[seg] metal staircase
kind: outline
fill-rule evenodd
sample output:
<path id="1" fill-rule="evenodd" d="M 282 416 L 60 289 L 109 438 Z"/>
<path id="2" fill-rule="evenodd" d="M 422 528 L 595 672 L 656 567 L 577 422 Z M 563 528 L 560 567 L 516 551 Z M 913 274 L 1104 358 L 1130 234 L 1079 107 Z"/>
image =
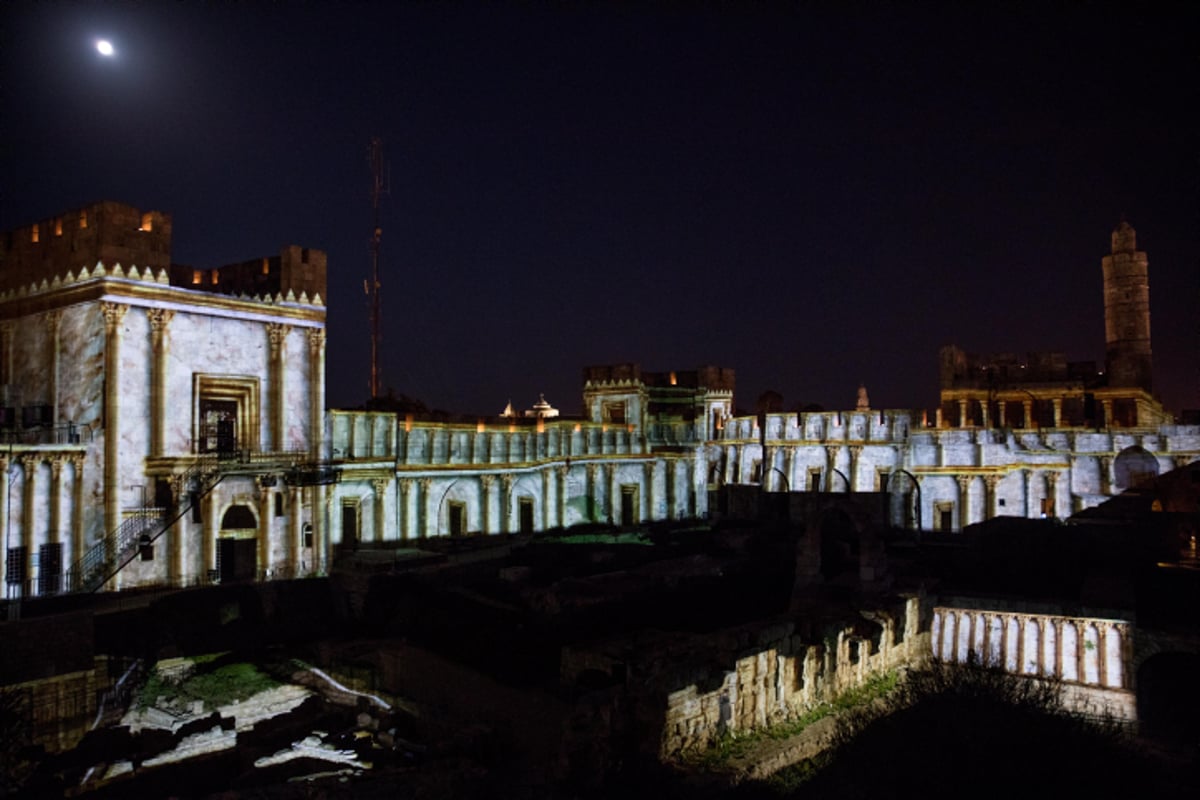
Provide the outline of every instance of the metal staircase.
<path id="1" fill-rule="evenodd" d="M 64 574 L 63 587 L 66 592 L 95 592 L 113 577 L 137 555 L 141 547 L 151 544 L 164 533 L 217 485 L 223 476 L 217 456 L 199 456 L 180 477 L 181 496 L 185 498 L 174 513 L 165 508 L 142 508 L 124 520 L 120 526 L 95 544 Z"/>
<path id="2" fill-rule="evenodd" d="M 307 451 L 273 452 L 231 451 L 197 456 L 186 471 L 176 477 L 181 502 L 173 508 L 143 508 L 126 518 L 120 526 L 91 547 L 63 576 L 63 592 L 96 592 L 137 556 L 142 547 L 151 545 L 185 515 L 226 477 L 232 475 L 265 475 L 282 474 L 285 484 L 292 486 L 326 485 L 340 481 L 340 470 L 328 462 L 311 459 Z"/>

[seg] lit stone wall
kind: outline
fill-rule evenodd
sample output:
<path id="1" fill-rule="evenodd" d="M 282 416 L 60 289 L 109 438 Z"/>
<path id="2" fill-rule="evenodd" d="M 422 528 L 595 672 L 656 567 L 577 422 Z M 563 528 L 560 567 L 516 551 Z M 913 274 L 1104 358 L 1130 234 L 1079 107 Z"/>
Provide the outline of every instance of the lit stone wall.
<path id="1" fill-rule="evenodd" d="M 1118 459 L 1145 452 L 1156 475 L 1200 459 L 1200 426 L 1164 426 L 1142 429 L 1083 429 L 927 428 L 921 415 L 903 411 L 767 414 L 765 421 L 766 456 L 757 417 L 728 419 L 705 466 L 720 483 L 757 483 L 762 479 L 769 491 L 808 491 L 814 484 L 821 491 L 878 491 L 884 479 L 891 492 L 911 492 L 920 499 L 920 513 L 912 512 L 908 524 L 914 527 L 918 516 L 924 530 L 961 530 L 963 526 L 1000 516 L 1065 518 L 1080 510 L 1094 506 L 1126 489 Z M 905 508 L 892 503 L 893 525 L 905 525 Z"/>
<path id="2" fill-rule="evenodd" d="M 920 599 L 910 598 L 896 615 L 881 611 L 871 616 L 881 627 L 877 640 L 856 635 L 848 628 L 831 634 L 825 643 L 808 642 L 788 630 L 774 640 L 749 648 L 719 675 L 694 675 L 687 685 L 668 692 L 659 757 L 668 760 L 688 751 L 710 746 L 723 736 L 750 733 L 793 719 L 876 677 L 905 666 L 916 666 L 929 657 L 930 633 L 920 631 Z M 595 667 L 581 662 L 580 667 Z M 569 674 L 571 665 L 563 667 Z"/>
<path id="3" fill-rule="evenodd" d="M 1131 625 L 1128 621 L 939 606 L 934 608 L 930 642 L 934 659 L 956 663 L 969 663 L 1000 669 L 1011 674 L 1053 681 L 1061 686 L 1062 697 L 1070 709 L 1082 713 L 1112 716 L 1117 719 L 1136 720 L 1136 701 L 1132 686 L 1132 661 L 1134 649 Z"/>

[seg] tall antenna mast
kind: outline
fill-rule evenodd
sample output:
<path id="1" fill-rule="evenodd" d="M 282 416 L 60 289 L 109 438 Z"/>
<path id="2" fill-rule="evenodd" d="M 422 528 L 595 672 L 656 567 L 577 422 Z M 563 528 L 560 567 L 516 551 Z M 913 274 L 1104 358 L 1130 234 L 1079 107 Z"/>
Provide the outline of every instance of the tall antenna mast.
<path id="1" fill-rule="evenodd" d="M 381 287 L 379 259 L 382 233 L 380 223 L 380 200 L 388 191 L 385 181 L 385 169 L 382 140 L 378 137 L 371 137 L 368 160 L 372 173 L 372 182 L 371 195 L 373 211 L 373 234 L 371 240 L 371 255 L 372 261 L 370 286 L 365 286 L 369 304 L 369 319 L 371 330 L 371 356 L 369 390 L 372 399 L 380 396 L 381 371 L 379 365 L 379 355 L 381 347 L 381 312 L 380 297 Z"/>

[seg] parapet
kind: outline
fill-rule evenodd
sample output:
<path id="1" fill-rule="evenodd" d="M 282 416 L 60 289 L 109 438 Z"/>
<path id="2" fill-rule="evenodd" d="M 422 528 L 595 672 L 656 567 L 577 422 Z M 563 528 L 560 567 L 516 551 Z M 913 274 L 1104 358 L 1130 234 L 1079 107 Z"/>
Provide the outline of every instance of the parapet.
<path id="1" fill-rule="evenodd" d="M 68 273 L 77 273 L 84 267 L 91 269 L 100 262 L 111 268 L 120 263 L 126 270 L 135 266 L 143 273 L 149 270 L 156 273 L 170 266 L 172 221 L 170 215 L 157 211 L 146 212 L 119 202 L 103 201 L 6 232 L 0 239 L 0 292 L 66 278 Z"/>

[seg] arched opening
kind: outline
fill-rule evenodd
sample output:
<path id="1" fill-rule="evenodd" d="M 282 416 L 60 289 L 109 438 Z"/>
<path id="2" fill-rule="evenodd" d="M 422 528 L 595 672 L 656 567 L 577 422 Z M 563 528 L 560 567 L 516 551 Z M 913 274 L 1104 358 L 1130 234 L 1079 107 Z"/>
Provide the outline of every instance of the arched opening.
<path id="1" fill-rule="evenodd" d="M 257 562 L 257 520 L 252 510 L 247 505 L 232 505 L 222 517 L 220 532 L 217 540 L 216 565 L 217 576 L 222 583 L 254 579 Z"/>
<path id="2" fill-rule="evenodd" d="M 1159 475 L 1159 467 L 1157 459 L 1151 454 L 1140 446 L 1135 446 L 1124 449 L 1116 458 L 1113 465 L 1114 477 L 1113 487 L 1118 493 L 1131 488 L 1136 488 L 1155 478 Z"/>

